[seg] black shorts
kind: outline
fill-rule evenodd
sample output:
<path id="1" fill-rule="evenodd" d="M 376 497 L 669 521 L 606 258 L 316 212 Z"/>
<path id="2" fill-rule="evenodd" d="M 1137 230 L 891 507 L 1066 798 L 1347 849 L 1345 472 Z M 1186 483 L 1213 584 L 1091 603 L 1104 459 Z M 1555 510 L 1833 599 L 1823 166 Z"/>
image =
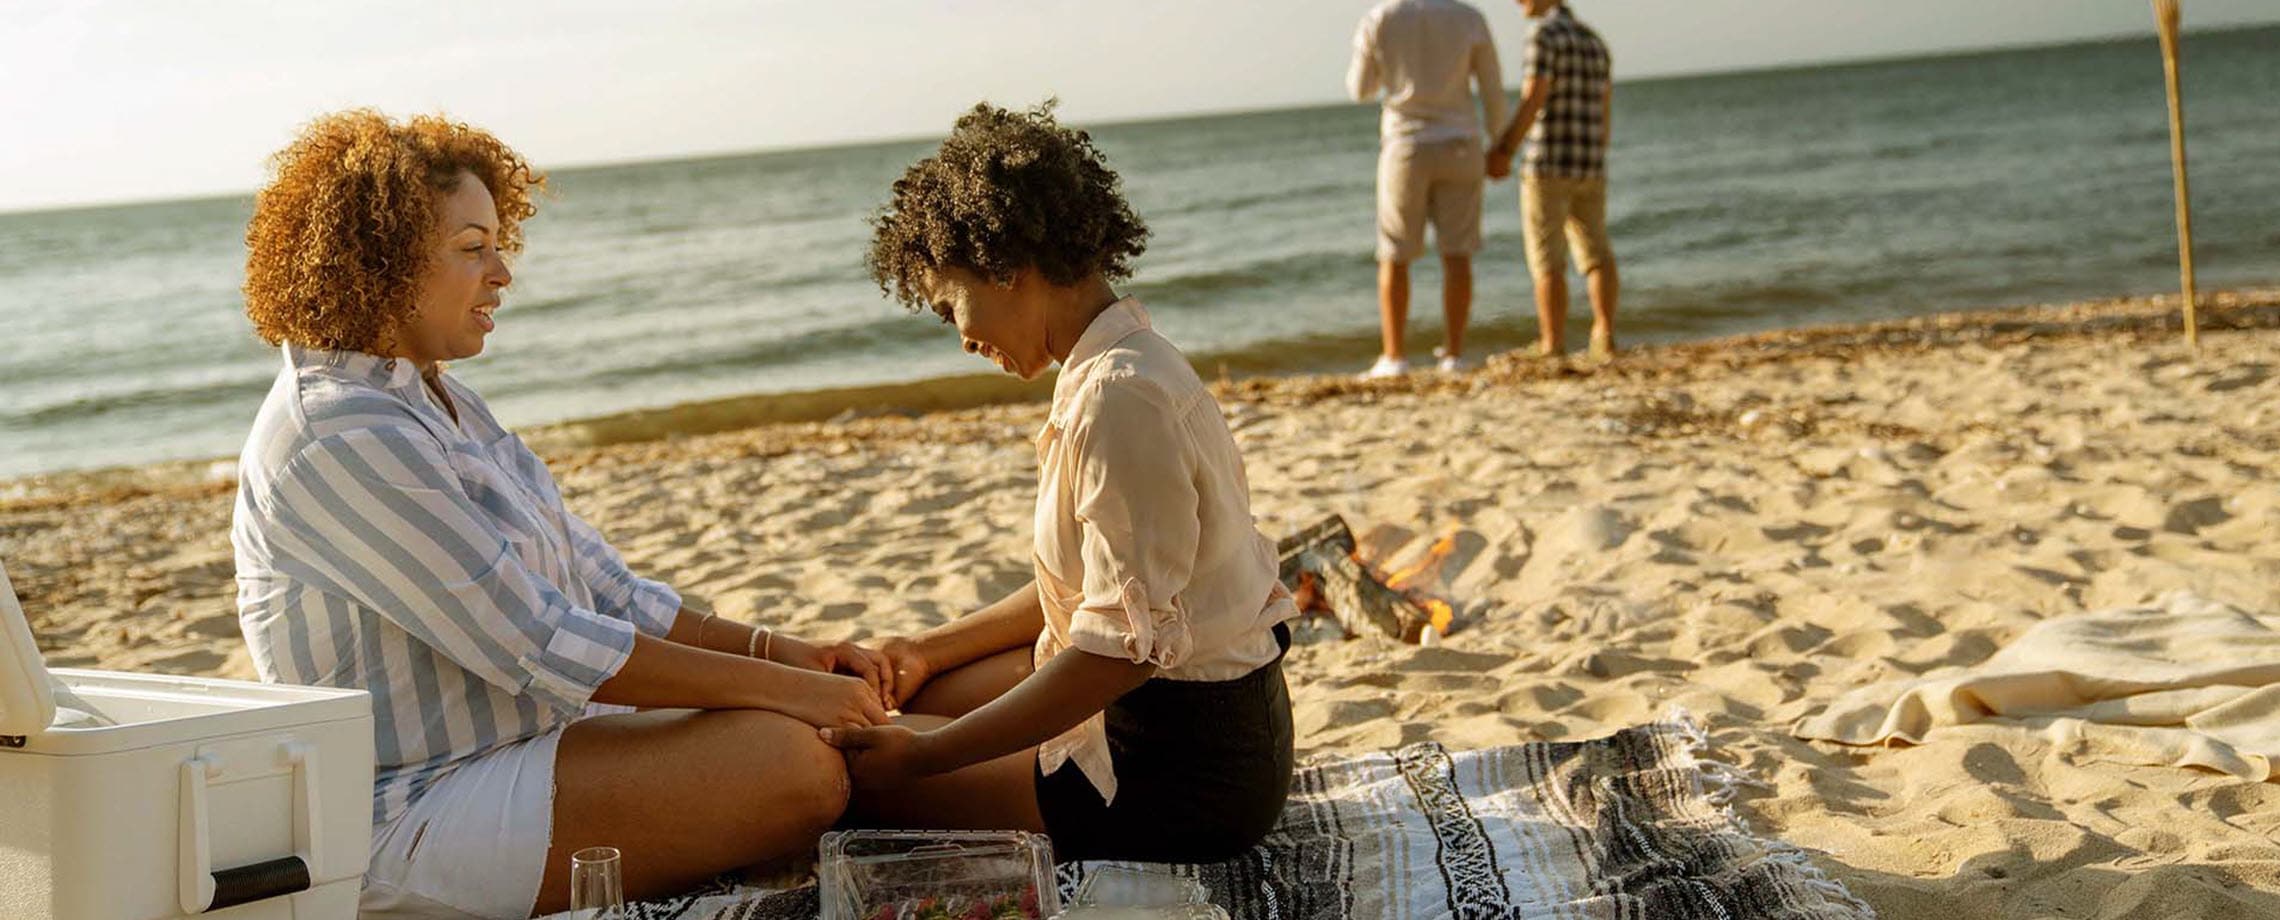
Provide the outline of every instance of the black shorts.
<path id="1" fill-rule="evenodd" d="M 1239 856 L 1263 838 L 1279 820 L 1293 775 L 1293 733 L 1290 701 L 1279 656 L 1241 678 L 1210 683 L 1155 678 L 1111 704 L 1103 714 L 1118 790 L 1113 804 L 1107 804 L 1074 762 L 1047 776 L 1038 768 L 1036 785 L 1039 807 L 1058 860 L 1106 859 L 1158 862 L 1211 862 Z M 1291 641 L 1287 626 L 1275 626 L 1276 637 L 1286 651 Z"/>

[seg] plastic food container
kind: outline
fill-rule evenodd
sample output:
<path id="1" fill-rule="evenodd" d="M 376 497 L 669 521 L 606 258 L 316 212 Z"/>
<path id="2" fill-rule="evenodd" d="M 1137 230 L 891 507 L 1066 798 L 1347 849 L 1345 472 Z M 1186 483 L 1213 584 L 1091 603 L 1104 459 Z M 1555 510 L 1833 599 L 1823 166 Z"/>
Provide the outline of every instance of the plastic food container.
<path id="1" fill-rule="evenodd" d="M 1049 841 L 1044 836 L 1016 831 L 944 832 L 882 831 L 845 831 L 826 834 L 819 845 L 819 886 L 823 920 L 1045 920 L 1061 911 Z"/>

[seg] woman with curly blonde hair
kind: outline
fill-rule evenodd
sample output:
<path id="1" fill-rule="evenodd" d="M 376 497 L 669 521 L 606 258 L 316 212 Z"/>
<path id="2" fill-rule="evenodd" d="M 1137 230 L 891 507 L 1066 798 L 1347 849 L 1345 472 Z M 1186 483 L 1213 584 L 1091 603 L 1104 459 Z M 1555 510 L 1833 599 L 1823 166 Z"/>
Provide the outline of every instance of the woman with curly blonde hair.
<path id="1" fill-rule="evenodd" d="M 547 469 L 444 364 L 482 352 L 543 177 L 490 133 L 434 116 L 395 121 L 367 110 L 320 117 L 276 158 L 247 233 L 246 305 L 258 335 L 282 349 L 284 365 L 246 443 L 233 525 L 241 624 L 260 676 L 269 681 L 366 689 L 373 701 L 376 758 L 373 848 L 362 897 L 363 916 L 522 917 L 566 906 L 568 853 L 597 843 L 622 847 L 627 895 L 666 895 L 729 869 L 808 850 L 844 809 L 849 783 L 841 756 L 818 740 L 816 729 L 885 723 L 886 674 L 878 654 L 846 644 L 820 647 L 687 608 L 671 587 L 635 575 L 594 528 L 566 510 Z"/>

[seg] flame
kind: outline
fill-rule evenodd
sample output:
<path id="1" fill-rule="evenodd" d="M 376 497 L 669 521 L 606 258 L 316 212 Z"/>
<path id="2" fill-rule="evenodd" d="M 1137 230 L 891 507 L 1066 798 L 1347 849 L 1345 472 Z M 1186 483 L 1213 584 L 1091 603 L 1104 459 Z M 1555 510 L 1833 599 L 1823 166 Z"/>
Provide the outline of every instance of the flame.
<path id="1" fill-rule="evenodd" d="M 1300 612 L 1313 614 L 1330 612 L 1331 607 L 1328 601 L 1322 594 L 1318 577 L 1311 570 L 1300 574 L 1297 585 L 1291 587 L 1293 603 Z"/>
<path id="2" fill-rule="evenodd" d="M 1424 575 L 1436 573 L 1442 564 L 1455 548 L 1454 533 L 1436 541 L 1418 561 L 1388 577 L 1385 581 L 1387 587 L 1401 591 L 1407 591 L 1412 583 L 1421 580 Z"/>
<path id="3" fill-rule="evenodd" d="M 1427 615 L 1426 623 L 1416 624 L 1417 628 L 1429 626 L 1436 635 L 1447 636 L 1454 619 L 1454 609 L 1452 605 L 1428 592 L 1425 586 L 1430 578 L 1435 576 L 1456 548 L 1455 531 L 1435 541 L 1419 559 L 1382 579 L 1384 586 L 1402 594 L 1423 609 Z M 1354 559 L 1375 571 L 1356 553 Z"/>
<path id="4" fill-rule="evenodd" d="M 1429 614 L 1428 625 L 1438 634 L 1447 636 L 1454 616 L 1453 608 L 1447 603 L 1437 599 L 1427 598 L 1423 603 Z"/>

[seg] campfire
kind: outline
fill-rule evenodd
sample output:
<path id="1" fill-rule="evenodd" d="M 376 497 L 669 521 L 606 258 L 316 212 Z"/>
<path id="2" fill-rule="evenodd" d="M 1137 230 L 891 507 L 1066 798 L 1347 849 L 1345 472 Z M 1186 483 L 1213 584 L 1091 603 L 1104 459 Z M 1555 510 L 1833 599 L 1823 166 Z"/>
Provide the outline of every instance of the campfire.
<path id="1" fill-rule="evenodd" d="M 1342 517 L 1333 514 L 1283 539 L 1278 546 L 1282 581 L 1291 588 L 1302 613 L 1325 616 L 1337 622 L 1348 636 L 1358 635 L 1363 624 L 1410 644 L 1428 644 L 1448 634 L 1454 623 L 1454 606 L 1422 587 L 1437 583 L 1440 570 L 1456 547 L 1454 536 L 1439 538 L 1419 558 L 1382 577 L 1361 555 L 1354 535 Z"/>

